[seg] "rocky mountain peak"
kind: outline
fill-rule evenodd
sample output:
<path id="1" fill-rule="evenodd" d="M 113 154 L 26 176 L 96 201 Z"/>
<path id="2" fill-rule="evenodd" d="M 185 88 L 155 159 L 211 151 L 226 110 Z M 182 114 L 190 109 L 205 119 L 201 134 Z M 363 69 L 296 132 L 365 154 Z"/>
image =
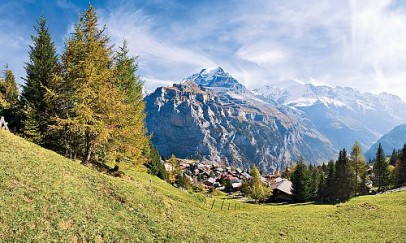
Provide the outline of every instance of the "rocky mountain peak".
<path id="1" fill-rule="evenodd" d="M 207 68 L 203 69 L 199 72 L 192 75 L 184 79 L 183 82 L 192 81 L 199 85 L 207 87 L 218 88 L 232 89 L 237 91 L 240 90 L 245 90 L 245 87 L 241 84 L 221 67 L 214 68 Z"/>
<path id="2" fill-rule="evenodd" d="M 301 156 L 313 163 L 320 163 L 334 156 L 335 149 L 327 138 L 320 134 L 307 119 L 303 119 L 297 111 L 283 106 L 275 106 L 274 103 L 257 97 L 221 68 L 204 69 L 197 73 L 170 87 L 161 87 L 145 98 L 147 114 L 146 122 L 148 130 L 152 135 L 152 142 L 163 156 L 174 154 L 178 157 L 200 159 L 245 168 L 251 168 L 254 163 L 263 171 L 271 172 L 286 167 L 291 161 L 295 161 Z M 310 149 L 315 147 L 319 148 L 316 152 Z"/>

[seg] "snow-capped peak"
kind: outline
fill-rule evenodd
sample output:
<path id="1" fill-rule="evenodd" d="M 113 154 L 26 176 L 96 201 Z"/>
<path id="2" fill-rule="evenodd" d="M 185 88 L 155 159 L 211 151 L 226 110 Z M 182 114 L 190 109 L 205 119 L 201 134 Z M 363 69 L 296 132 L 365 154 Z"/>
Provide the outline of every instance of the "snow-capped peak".
<path id="1" fill-rule="evenodd" d="M 219 67 L 215 67 L 217 68 L 207 68 L 203 69 L 198 73 L 196 73 L 184 79 L 183 82 L 190 81 L 192 81 L 199 85 L 205 86 L 208 87 L 215 87 L 240 90 L 245 88 L 242 84 L 241 84 L 228 73 L 225 72 L 223 68 Z"/>
<path id="2" fill-rule="evenodd" d="M 228 75 L 228 73 L 226 74 L 222 68 L 220 67 L 216 67 L 214 68 L 210 68 L 202 69 L 200 73 L 204 75 L 207 75 L 208 79 L 212 78 L 217 75 L 224 75 Z"/>

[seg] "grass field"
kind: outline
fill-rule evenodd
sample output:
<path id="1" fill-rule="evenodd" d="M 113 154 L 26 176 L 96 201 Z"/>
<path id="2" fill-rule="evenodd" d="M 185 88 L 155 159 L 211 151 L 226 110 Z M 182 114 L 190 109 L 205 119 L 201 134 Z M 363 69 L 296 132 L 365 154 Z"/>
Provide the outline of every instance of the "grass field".
<path id="1" fill-rule="evenodd" d="M 339 242 L 343 241 L 364 242 L 406 242 L 406 191 L 384 195 L 357 197 L 346 203 L 334 205 L 303 204 L 289 205 L 260 205 L 244 204 L 231 200 L 225 201 L 223 210 L 220 210 L 221 200 L 217 198 L 213 210 L 211 210 L 213 199 L 179 190 L 156 178 L 144 173 L 126 172 L 132 179 L 125 179 L 108 176 L 69 160 L 4 131 L 0 131 L 0 241 L 91 241 L 188 242 L 267 242 L 278 241 Z M 232 206 L 227 210 L 229 201 Z"/>

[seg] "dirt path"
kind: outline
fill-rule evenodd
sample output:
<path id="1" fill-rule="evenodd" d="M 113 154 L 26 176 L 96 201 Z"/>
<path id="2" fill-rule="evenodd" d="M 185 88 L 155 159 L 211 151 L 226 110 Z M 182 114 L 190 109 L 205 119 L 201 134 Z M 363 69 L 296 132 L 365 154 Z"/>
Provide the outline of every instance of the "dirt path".
<path id="1" fill-rule="evenodd" d="M 399 188 L 398 188 L 385 191 L 386 192 L 378 193 L 379 194 L 386 194 L 390 193 L 403 191 L 406 190 L 406 186 L 404 186 Z"/>

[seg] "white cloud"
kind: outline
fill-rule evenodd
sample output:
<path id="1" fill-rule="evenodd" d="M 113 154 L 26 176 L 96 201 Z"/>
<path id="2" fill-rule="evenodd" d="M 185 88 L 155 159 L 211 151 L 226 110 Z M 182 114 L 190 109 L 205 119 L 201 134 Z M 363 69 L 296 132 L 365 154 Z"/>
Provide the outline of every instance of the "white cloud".
<path id="1" fill-rule="evenodd" d="M 103 22 L 107 24 L 113 42 L 120 43 L 124 38 L 128 39 L 132 54 L 139 55 L 141 74 L 154 85 L 168 84 L 178 81 L 202 68 L 221 65 L 236 78 L 250 88 L 269 83 L 279 83 L 283 80 L 292 79 L 318 84 L 349 86 L 365 91 L 378 92 L 387 91 L 400 95 L 406 101 L 406 87 L 402 83 L 406 77 L 405 65 L 406 61 L 406 8 L 401 3 L 390 0 L 359 0 L 307 1 L 295 0 L 293 1 L 237 1 L 233 4 L 221 2 L 211 3 L 188 4 L 187 10 L 181 3 L 173 3 L 157 15 L 153 10 L 122 2 L 108 11 L 101 11 Z"/>
<path id="2" fill-rule="evenodd" d="M 276 64 L 288 61 L 289 57 L 289 54 L 281 48 L 266 42 L 264 43 L 254 43 L 247 45 L 242 46 L 237 52 L 237 54 L 241 59 L 250 61 L 258 64 L 259 65 L 264 65 L 264 66 Z"/>
<path id="3" fill-rule="evenodd" d="M 102 13 L 102 22 L 106 23 L 108 27 L 108 33 L 111 37 L 112 42 L 119 44 L 125 39 L 128 40 L 129 47 L 132 55 L 139 56 L 141 75 L 146 77 L 158 84 L 158 80 L 164 81 L 174 77 L 179 77 L 179 74 L 186 76 L 192 72 L 206 66 L 217 66 L 212 60 L 203 53 L 196 52 L 190 49 L 177 45 L 172 44 L 170 40 L 159 39 L 159 33 L 153 33 L 152 29 L 154 24 L 153 19 L 148 18 L 141 10 L 133 11 L 129 11 L 124 8 L 119 8 L 114 11 Z"/>

